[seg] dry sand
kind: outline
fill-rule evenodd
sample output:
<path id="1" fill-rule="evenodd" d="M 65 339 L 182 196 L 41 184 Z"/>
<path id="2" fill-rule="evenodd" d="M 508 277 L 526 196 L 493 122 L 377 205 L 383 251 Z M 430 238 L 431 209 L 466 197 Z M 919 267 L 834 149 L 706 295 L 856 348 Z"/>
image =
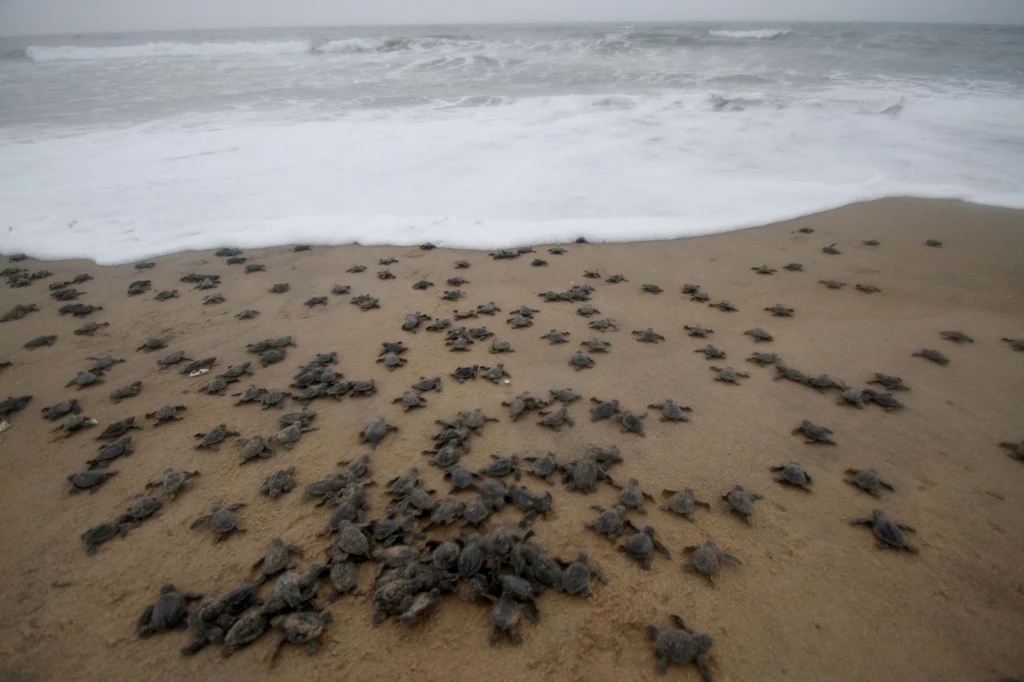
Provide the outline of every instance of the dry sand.
<path id="1" fill-rule="evenodd" d="M 18 303 L 38 303 L 42 311 L 0 326 L 0 359 L 15 363 L 0 375 L 2 395 L 35 395 L 1 438 L 3 519 L 0 528 L 0 680 L 354 679 L 477 680 L 636 680 L 654 678 L 657 663 L 643 627 L 678 613 L 715 640 L 710 659 L 718 680 L 994 680 L 1024 672 L 1024 467 L 996 444 L 1024 438 L 1024 357 L 999 338 L 1024 336 L 1024 213 L 948 202 L 899 199 L 867 203 L 749 231 L 667 242 L 569 246 L 562 257 L 536 248 L 548 267 L 530 267 L 533 256 L 494 262 L 483 253 L 394 247 L 278 248 L 245 253 L 269 271 L 248 275 L 205 252 L 160 257 L 151 271 L 78 262 L 24 263 L 29 269 L 50 268 L 60 280 L 88 271 L 84 301 L 106 308 L 84 320 L 59 317 L 45 281 L 0 293 L 2 311 Z M 484 466 L 490 452 L 556 452 L 562 461 L 580 456 L 589 444 L 617 445 L 626 457 L 613 476 L 638 479 L 648 491 L 689 486 L 714 506 L 693 524 L 655 509 L 634 521 L 652 523 L 673 554 L 645 572 L 584 526 L 592 504 L 612 504 L 618 492 L 606 484 L 589 497 L 553 485 L 555 512 L 535 525 L 539 540 L 559 557 L 587 551 L 611 581 L 585 600 L 547 592 L 540 600 L 541 621 L 521 626 L 523 646 L 488 646 L 488 609 L 448 596 L 441 611 L 414 629 L 390 622 L 371 628 L 369 599 L 347 597 L 328 608 L 337 616 L 316 656 L 289 647 L 273 670 L 267 667 L 273 634 L 225 661 L 215 647 L 184 658 L 185 631 L 138 640 L 134 620 L 168 580 L 182 589 L 221 593 L 239 584 L 274 535 L 306 548 L 306 560 L 319 559 L 328 540 L 314 536 L 328 516 L 297 490 L 274 501 L 256 493 L 267 474 L 293 464 L 300 486 L 335 470 L 335 462 L 369 451 L 356 436 L 377 415 L 401 426 L 371 456 L 377 482 L 419 465 L 434 488 L 446 490 L 439 471 L 424 464 L 435 421 L 478 406 L 502 419 L 475 440 L 466 465 Z M 147 336 L 171 336 L 169 348 L 219 357 L 218 369 L 251 359 L 244 344 L 287 333 L 297 339 L 285 362 L 256 372 L 256 385 L 284 388 L 299 365 L 322 351 L 338 351 L 346 379 L 375 377 L 380 391 L 370 399 L 317 400 L 318 426 L 295 449 L 241 468 L 234 443 L 214 451 L 194 450 L 192 434 L 224 422 L 245 434 L 271 434 L 279 412 L 197 392 L 202 380 L 156 370 L 154 355 L 133 350 Z M 569 407 L 577 425 L 555 434 L 526 417 L 512 424 L 500 402 L 524 390 L 543 394 L 565 386 L 637 409 L 670 397 L 693 407 L 690 423 L 662 424 L 652 412 L 645 437 L 622 433 L 612 422 L 589 423 L 583 401 Z M 513 355 L 489 356 L 483 342 L 468 353 L 448 353 L 441 334 L 400 332 L 403 314 L 419 310 L 436 317 L 493 300 L 506 311 L 525 303 L 539 309 L 533 329 L 511 330 L 503 315 L 479 320 L 515 346 Z M 775 372 L 743 361 L 753 350 L 778 352 L 792 367 L 862 386 L 876 371 L 901 376 L 913 390 L 898 395 L 907 408 L 894 413 L 836 405 L 838 395 L 772 379 Z M 162 515 L 86 556 L 79 534 L 125 509 L 142 486 L 169 466 L 202 471 L 192 488 L 164 507 Z M 147 425 L 135 434 L 136 454 L 112 464 L 120 473 L 93 494 L 68 495 L 65 479 L 95 453 L 99 428 L 131 414 Z M 427 409 L 404 413 L 390 402 L 421 375 L 446 374 L 459 365 L 501 361 L 513 375 L 509 385 L 447 380 Z M 596 283 L 592 304 L 619 323 L 619 333 L 595 334 L 570 303 L 543 304 L 536 293 L 580 283 L 587 268 L 628 276 L 628 284 Z M 920 554 L 877 550 L 870 532 L 847 523 L 876 507 L 915 527 Z M 722 573 L 715 587 L 681 569 L 683 547 L 709 538 L 745 562 Z M 718 383 L 682 326 L 697 322 L 716 330 L 711 340 L 752 377 L 738 386 Z M 58 440 L 38 410 L 73 395 L 102 426 Z M 214 503 L 241 502 L 244 533 L 215 544 L 211 532 L 188 527 Z M 128 359 L 110 370 L 105 384 L 76 392 L 63 386 L 92 357 L 109 353 Z M 897 490 L 879 501 L 843 483 L 843 470 L 876 466 Z M 341 296 L 312 311 L 301 303 L 338 283 L 381 298 L 381 309 L 363 313 Z M 749 526 L 722 509 L 720 495 L 738 483 L 764 495 Z M 575 372 L 566 362 L 579 342 L 597 335 L 615 344 L 591 371 Z M 799 460 L 815 479 L 811 494 L 773 483 L 768 467 L 789 460 Z M 178 277 L 192 270 L 222 274 L 225 304 L 211 306 Z M 833 428 L 838 446 L 810 446 L 789 432 L 804 418 Z M 375 362 L 382 341 L 408 344 L 408 365 L 390 374 Z M 165 403 L 188 405 L 185 421 L 155 429 L 141 416 Z M 728 314 L 679 294 L 686 281 L 739 308 Z M 446 277 L 467 276 L 468 298 L 453 305 L 440 299 Z M 113 405 L 108 392 L 141 378 L 141 396 Z M 952 360 L 947 368 L 910 356 L 923 347 L 938 348 Z M 629 331 L 650 326 L 668 338 L 659 345 L 636 343 Z M 572 345 L 550 346 L 538 338 L 552 328 L 571 332 Z M 40 334 L 59 334 L 55 347 L 27 351 L 21 344 Z M 776 334 L 774 343 L 757 345 L 741 332 L 758 325 Z M 962 346 L 940 339 L 939 331 L 961 328 L 977 340 Z M 111 323 L 91 338 L 71 334 L 87 319 Z M 153 293 L 127 298 L 128 282 L 153 279 Z M 796 308 L 795 318 L 774 318 L 762 309 L 777 302 Z M 378 259 L 390 256 L 397 280 L 377 280 Z M 167 287 L 181 290 L 181 299 L 159 303 L 152 294 Z M 374 516 L 386 504 L 380 486 L 370 491 Z M 673 679 L 699 680 L 693 666 L 670 671 Z M 853 289 L 855 283 L 876 284 L 884 293 L 867 295 Z M 849 286 L 831 291 L 817 282 L 834 276 Z M 424 293 L 409 288 L 420 277 L 438 284 Z M 262 311 L 254 321 L 233 318 L 244 307 Z M 274 282 L 290 282 L 289 294 L 267 294 Z M 643 282 L 662 285 L 661 296 L 640 292 Z M 779 269 L 772 277 L 750 271 L 763 263 Z M 781 270 L 790 260 L 804 263 L 804 273 Z M 453 270 L 457 258 L 470 259 L 470 270 Z M 526 485 L 544 491 L 546 483 L 525 476 Z M 345 273 L 356 262 L 369 266 L 363 274 Z M 943 240 L 943 248 L 925 247 L 927 237 Z M 833 241 L 843 255 L 821 253 Z"/>

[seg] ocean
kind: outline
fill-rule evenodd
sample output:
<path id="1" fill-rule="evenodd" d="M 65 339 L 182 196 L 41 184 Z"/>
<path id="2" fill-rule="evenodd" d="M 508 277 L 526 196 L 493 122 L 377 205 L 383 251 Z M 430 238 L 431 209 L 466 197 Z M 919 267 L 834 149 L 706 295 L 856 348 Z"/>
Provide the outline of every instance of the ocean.
<path id="1" fill-rule="evenodd" d="M 661 239 L 738 229 L 885 196 L 946 197 L 1024 209 L 1024 27 L 860 24 L 635 24 L 262 29 L 0 39 L 0 250 L 50 258 L 86 257 L 101 263 L 118 263 L 186 249 L 268 246 L 293 242 L 415 244 L 489 248 L 586 238 L 593 241 Z"/>

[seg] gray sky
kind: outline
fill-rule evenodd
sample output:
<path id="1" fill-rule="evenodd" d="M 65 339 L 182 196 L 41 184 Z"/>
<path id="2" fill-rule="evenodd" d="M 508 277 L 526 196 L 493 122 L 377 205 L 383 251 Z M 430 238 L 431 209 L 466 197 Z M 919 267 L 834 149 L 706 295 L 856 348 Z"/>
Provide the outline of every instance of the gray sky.
<path id="1" fill-rule="evenodd" d="M 474 23 L 569 21 L 879 21 L 1000 23 L 1024 24 L 1024 0 L 720 0 L 710 3 L 705 0 L 505 0 L 295 0 L 0 0 L 0 35 L 22 35 L 257 26 L 291 26 L 369 24 Z"/>

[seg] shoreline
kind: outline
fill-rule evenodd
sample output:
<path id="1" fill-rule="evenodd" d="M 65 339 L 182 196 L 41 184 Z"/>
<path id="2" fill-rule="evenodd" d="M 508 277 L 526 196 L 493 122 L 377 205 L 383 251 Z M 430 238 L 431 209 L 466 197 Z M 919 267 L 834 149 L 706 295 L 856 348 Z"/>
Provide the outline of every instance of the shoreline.
<path id="1" fill-rule="evenodd" d="M 28 286 L 0 291 L 0 312 L 34 302 L 40 311 L 0 325 L 1 396 L 34 395 L 0 438 L 4 458 L 1 585 L 0 678 L 35 679 L 313 679 L 478 680 L 500 669 L 509 680 L 647 680 L 658 667 L 645 625 L 667 626 L 672 612 L 715 640 L 709 656 L 717 680 L 831 680 L 995 679 L 1024 674 L 1023 464 L 1007 457 L 999 442 L 1024 440 L 1018 397 L 1024 392 L 1024 355 L 1000 339 L 1024 337 L 1024 211 L 938 200 L 890 199 L 858 204 L 756 228 L 665 241 L 565 244 L 566 255 L 549 255 L 546 245 L 518 259 L 494 261 L 481 251 L 385 246 L 244 249 L 244 255 L 267 270 L 247 275 L 207 250 L 160 256 L 149 270 L 72 260 L 8 264 L 55 273 Z M 315 655 L 287 646 L 273 670 L 267 664 L 278 634 L 270 634 L 223 660 L 216 646 L 189 658 L 178 652 L 190 639 L 184 630 L 138 639 L 134 622 L 166 581 L 182 589 L 222 594 L 252 575 L 250 567 L 276 535 L 305 549 L 298 568 L 322 560 L 330 539 L 317 536 L 331 511 L 302 496 L 305 484 L 339 470 L 335 463 L 369 453 L 376 486 L 367 489 L 368 519 L 384 517 L 386 481 L 415 465 L 440 500 L 451 486 L 422 454 L 442 421 L 478 407 L 501 421 L 487 424 L 462 461 L 470 469 L 487 466 L 491 454 L 557 454 L 560 463 L 576 459 L 591 445 L 618 446 L 625 461 L 610 472 L 620 484 L 634 477 L 656 498 L 628 519 L 653 526 L 672 554 L 645 571 L 584 525 L 619 496 L 607 483 L 588 496 L 525 474 L 521 483 L 553 498 L 553 512 L 535 523 L 536 541 L 568 562 L 584 551 L 609 578 L 586 599 L 547 591 L 538 600 L 540 622 L 519 625 L 523 644 L 490 646 L 488 608 L 454 594 L 415 628 L 389 621 L 373 628 L 371 596 L 320 601 L 334 616 Z M 313 400 L 318 430 L 268 459 L 240 466 L 238 445 L 196 451 L 193 435 L 223 423 L 247 436 L 274 433 L 280 412 L 234 402 L 246 384 L 287 389 L 299 365 L 334 350 L 345 380 L 376 379 L 374 396 Z M 877 371 L 902 377 L 912 390 L 893 394 L 906 406 L 896 411 L 838 405 L 839 392 L 774 380 L 775 370 L 745 361 L 754 352 L 775 352 L 791 367 L 864 388 Z M 124 510 L 166 466 L 202 472 L 160 514 L 87 556 L 79 535 Z M 493 300 L 503 311 L 456 324 L 485 326 L 513 345 L 514 354 L 491 355 L 485 340 L 463 353 L 450 352 L 441 333 L 401 331 L 404 315 L 418 310 L 437 319 Z M 136 453 L 109 465 L 119 472 L 92 494 L 68 495 L 66 478 L 97 453 L 99 429 L 132 414 L 145 429 L 133 433 Z M 502 400 L 568 386 L 584 396 L 567 408 L 576 423 L 555 433 L 539 426 L 535 412 L 511 422 Z M 876 549 L 871 532 L 848 524 L 876 508 L 913 527 L 917 554 Z M 683 569 L 683 547 L 709 539 L 744 562 L 724 568 L 713 586 Z M 58 440 L 39 410 L 73 396 L 100 425 Z M 104 307 L 81 320 L 59 315 L 47 284 L 88 273 L 80 302 Z M 244 532 L 220 542 L 189 524 L 215 504 L 237 503 Z M 592 396 L 647 415 L 643 438 L 588 416 Z M 662 488 L 687 488 L 712 505 L 691 523 L 659 509 Z M 195 359 L 215 355 L 219 362 L 205 379 L 157 369 L 156 359 L 179 348 Z M 895 490 L 876 499 L 842 482 L 846 468 L 876 467 Z M 547 303 L 537 294 L 592 283 L 598 316 L 580 317 L 575 303 Z M 74 390 L 64 385 L 93 358 L 108 354 L 127 360 L 108 370 L 103 385 Z M 405 412 L 392 402 L 422 376 L 444 375 L 442 392 L 426 394 L 427 408 Z M 761 495 L 749 525 L 723 509 L 720 497 L 738 483 Z M 283 362 L 263 368 L 245 344 L 288 334 L 296 341 Z M 505 364 L 511 383 L 457 382 L 447 376 L 456 366 Z M 774 483 L 769 467 L 796 460 L 813 476 L 811 493 Z M 253 372 L 220 396 L 201 394 L 208 377 L 247 360 Z M 575 372 L 566 360 L 591 336 L 613 344 L 592 369 Z M 275 500 L 257 493 L 268 474 L 293 465 L 299 487 Z M 836 446 L 806 445 L 790 431 L 806 419 L 833 429 Z M 378 416 L 399 427 L 375 449 L 359 444 L 359 430 Z M 693 408 L 687 423 L 664 423 L 646 406 L 670 398 Z M 389 372 L 377 360 L 382 343 L 402 340 L 408 365 Z M 728 298 L 739 311 L 723 312 L 679 293 L 683 283 L 699 283 L 715 302 Z M 156 427 L 142 416 L 164 404 L 186 405 L 183 422 Z M 521 304 L 537 309 L 533 327 L 514 330 L 504 319 Z M 221 275 L 220 286 L 205 292 L 179 280 L 190 271 Z M 751 375 L 737 386 L 715 381 L 710 366 L 730 365 Z M 447 277 L 465 276 L 462 301 L 442 301 Z M 142 394 L 114 404 L 108 393 L 140 379 Z M 945 367 L 911 355 L 923 348 L 937 348 L 952 361 Z M 379 298 L 381 308 L 362 312 L 348 300 L 361 293 Z M 662 343 L 638 343 L 630 332 L 650 327 L 667 338 Z M 168 337 L 168 348 L 149 353 L 135 349 L 148 337 Z M 957 345 L 938 336 L 943 330 L 964 330 L 975 342 Z M 540 337 L 551 329 L 570 332 L 568 345 L 551 345 Z M 620 331 L 594 332 L 587 320 L 614 318 Z M 57 334 L 54 347 L 22 348 L 31 337 Z M 617 284 L 582 276 L 590 268 L 629 279 Z M 793 318 L 775 318 L 763 309 L 777 303 L 796 309 Z M 90 337 L 72 333 L 89 321 L 111 323 Z M 695 352 L 711 342 L 728 355 L 710 361 Z M 366 562 L 358 584 L 370 593 L 375 563 Z M 523 516 L 509 505 L 493 522 L 515 524 Z M 129 283 L 152 279 L 152 290 L 129 298 Z M 690 338 L 683 325 L 714 328 L 709 339 Z M 757 326 L 776 338 L 761 344 L 743 333 Z M 159 303 L 152 298 L 164 289 L 178 289 L 180 297 Z M 700 679 L 693 667 L 669 672 L 678 679 Z M 310 296 L 328 296 L 327 307 L 305 308 Z M 430 538 L 459 534 L 454 527 L 429 531 Z M 203 306 L 203 296 L 220 293 L 226 302 Z M 253 320 L 233 317 L 247 307 L 261 311 Z M 267 293 L 274 283 L 290 283 L 287 294 Z M 847 285 L 833 291 L 818 282 L 834 278 Z M 647 282 L 665 289 L 656 296 L 639 290 Z M 420 278 L 435 283 L 424 292 L 410 288 Z M 861 293 L 855 284 L 877 285 L 881 293 Z M 777 271 L 766 277 L 750 270 L 763 264 Z M 349 295 L 331 295 L 334 285 L 350 285 Z M 782 269 L 790 261 L 804 264 L 802 273 Z M 834 241 L 842 255 L 821 252 Z M 386 266 L 396 279 L 376 278 Z"/>

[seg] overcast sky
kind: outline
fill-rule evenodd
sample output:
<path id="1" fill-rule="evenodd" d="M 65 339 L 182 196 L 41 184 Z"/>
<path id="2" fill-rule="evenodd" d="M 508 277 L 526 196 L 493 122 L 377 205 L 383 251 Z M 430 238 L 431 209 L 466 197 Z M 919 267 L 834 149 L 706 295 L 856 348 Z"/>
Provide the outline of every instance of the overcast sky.
<path id="1" fill-rule="evenodd" d="M 245 0 L 0 0 L 0 35 L 14 35 L 259 26 L 293 26 L 367 24 L 479 23 L 569 21 L 880 21 L 1000 23 L 1024 24 L 1024 0 L 717 0 L 502 0 Z"/>

